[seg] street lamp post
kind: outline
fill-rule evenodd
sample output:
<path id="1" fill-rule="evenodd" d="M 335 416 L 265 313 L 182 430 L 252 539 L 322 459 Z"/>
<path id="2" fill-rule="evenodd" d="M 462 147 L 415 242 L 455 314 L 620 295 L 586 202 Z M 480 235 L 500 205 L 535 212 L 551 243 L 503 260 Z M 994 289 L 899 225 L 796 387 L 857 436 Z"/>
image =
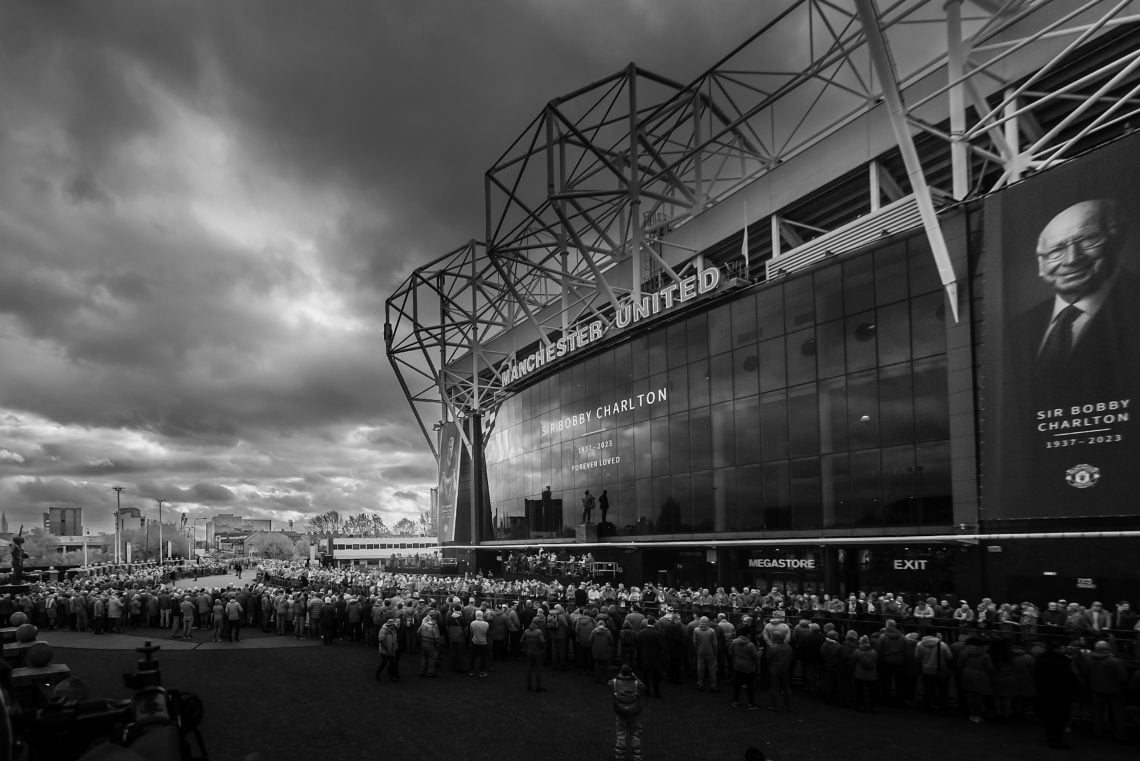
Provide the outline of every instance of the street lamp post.
<path id="1" fill-rule="evenodd" d="M 158 528 L 158 535 L 159 551 L 158 556 L 159 564 L 161 565 L 163 561 L 163 553 L 162 518 L 162 506 L 166 500 L 162 499 L 156 499 L 158 506 L 159 517 Z"/>
<path id="2" fill-rule="evenodd" d="M 111 487 L 116 493 L 115 529 L 115 550 L 114 555 L 115 563 L 119 565 L 120 559 L 120 548 L 121 544 L 120 533 L 120 523 L 121 519 L 120 514 L 121 508 L 120 497 L 124 488 L 120 486 Z"/>
<path id="3" fill-rule="evenodd" d="M 84 529 L 83 542 L 83 556 L 84 558 L 83 565 L 85 569 L 88 565 L 88 545 L 89 529 Z"/>

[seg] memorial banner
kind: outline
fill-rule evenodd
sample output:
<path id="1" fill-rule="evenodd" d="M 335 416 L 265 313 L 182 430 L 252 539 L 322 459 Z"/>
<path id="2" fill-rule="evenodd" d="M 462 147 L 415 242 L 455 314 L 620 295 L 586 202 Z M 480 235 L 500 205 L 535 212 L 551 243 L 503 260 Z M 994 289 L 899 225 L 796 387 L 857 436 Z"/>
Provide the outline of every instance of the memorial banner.
<path id="1" fill-rule="evenodd" d="M 983 511 L 988 520 L 1135 515 L 1135 495 L 1140 487 L 1140 434 L 1133 416 L 1140 390 L 1140 267 L 1134 226 L 1140 198 L 1140 140 L 1131 137 L 1024 181 L 988 199 L 986 207 L 985 292 L 986 303 L 985 364 L 982 405 L 984 448 Z"/>

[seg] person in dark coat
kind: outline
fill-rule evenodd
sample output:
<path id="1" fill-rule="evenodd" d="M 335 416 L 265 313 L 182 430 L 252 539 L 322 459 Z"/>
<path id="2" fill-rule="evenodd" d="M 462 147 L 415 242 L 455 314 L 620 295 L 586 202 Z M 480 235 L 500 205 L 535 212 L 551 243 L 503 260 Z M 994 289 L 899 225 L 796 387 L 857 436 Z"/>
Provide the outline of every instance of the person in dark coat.
<path id="1" fill-rule="evenodd" d="M 1034 667 L 1034 678 L 1037 690 L 1038 711 L 1042 720 L 1048 745 L 1052 748 L 1070 748 L 1065 739 L 1065 729 L 1069 722 L 1073 702 L 1079 693 L 1080 685 L 1073 669 L 1072 659 L 1067 655 L 1063 640 L 1058 638 L 1050 643 L 1050 648 L 1037 657 Z"/>
<path id="2" fill-rule="evenodd" d="M 651 616 L 647 619 L 647 625 L 636 631 L 638 660 L 638 670 L 647 687 L 647 694 L 657 698 L 662 698 L 660 687 L 662 671 L 666 661 L 664 637 L 661 630 L 657 628 L 655 618 Z"/>

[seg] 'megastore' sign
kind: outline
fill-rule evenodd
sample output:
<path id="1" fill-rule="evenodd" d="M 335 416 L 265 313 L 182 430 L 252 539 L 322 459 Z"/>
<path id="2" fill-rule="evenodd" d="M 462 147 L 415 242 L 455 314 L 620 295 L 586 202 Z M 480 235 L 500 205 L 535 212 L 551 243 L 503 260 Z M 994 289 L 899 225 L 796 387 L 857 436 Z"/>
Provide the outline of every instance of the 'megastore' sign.
<path id="1" fill-rule="evenodd" d="M 720 270 L 713 267 L 688 276 L 636 301 L 630 299 L 619 305 L 615 313 L 614 326 L 620 330 L 654 316 L 716 289 L 720 283 Z M 565 335 L 524 357 L 510 358 L 500 368 L 499 373 L 503 387 L 513 383 L 544 366 L 552 363 L 602 338 L 606 332 L 606 324 L 601 320 L 596 320 L 570 330 Z"/>

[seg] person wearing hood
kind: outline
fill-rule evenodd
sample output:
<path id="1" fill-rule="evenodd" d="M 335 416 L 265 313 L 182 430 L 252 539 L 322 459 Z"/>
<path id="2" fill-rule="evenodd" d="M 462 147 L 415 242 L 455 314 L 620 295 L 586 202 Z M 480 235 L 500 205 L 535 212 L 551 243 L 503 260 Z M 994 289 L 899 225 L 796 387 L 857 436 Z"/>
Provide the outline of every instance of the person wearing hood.
<path id="1" fill-rule="evenodd" d="M 546 641 L 545 632 L 546 624 L 545 617 L 536 617 L 531 620 L 528 627 L 521 637 L 520 645 L 525 656 L 527 665 L 527 690 L 543 691 L 541 676 L 541 669 L 546 650 Z"/>
<path id="2" fill-rule="evenodd" d="M 903 702 L 907 695 L 905 684 L 906 674 L 906 650 L 908 646 L 905 636 L 894 619 L 887 619 L 876 643 L 876 649 L 879 653 L 878 666 L 880 677 L 881 696 L 884 703 Z"/>
<path id="3" fill-rule="evenodd" d="M 594 676 L 596 684 L 605 684 L 608 680 L 611 661 L 613 660 L 615 649 L 615 638 L 607 625 L 602 620 L 598 620 L 590 637 L 590 652 L 594 667 Z"/>
<path id="4" fill-rule="evenodd" d="M 853 680 L 854 700 L 857 710 L 877 713 L 877 707 L 879 676 L 879 654 L 871 645 L 869 637 L 865 636 L 859 637 L 857 646 L 852 657 L 854 665 Z"/>
<path id="5" fill-rule="evenodd" d="M 933 633 L 929 633 L 922 637 L 915 648 L 915 660 L 918 664 L 923 692 L 923 709 L 929 712 L 944 709 L 947 700 L 949 679 L 953 669 L 953 655 L 949 647 L 940 637 Z"/>
<path id="6" fill-rule="evenodd" d="M 971 637 L 966 640 L 956 665 L 960 680 L 961 691 L 965 698 L 970 721 L 974 723 L 982 723 L 984 718 L 986 699 L 992 693 L 991 675 L 994 670 L 993 661 L 988 653 L 983 640 L 977 637 Z"/>
<path id="7" fill-rule="evenodd" d="M 380 629 L 378 649 L 380 654 L 380 664 L 375 673 L 376 681 L 380 680 L 386 669 L 391 682 L 400 682 L 399 671 L 400 645 L 396 619 L 388 619 Z"/>
<path id="8" fill-rule="evenodd" d="M 466 655 L 466 634 L 464 629 L 462 613 L 459 607 L 454 607 L 445 622 L 448 646 L 450 654 L 450 667 L 453 673 L 461 673 L 465 671 Z"/>

